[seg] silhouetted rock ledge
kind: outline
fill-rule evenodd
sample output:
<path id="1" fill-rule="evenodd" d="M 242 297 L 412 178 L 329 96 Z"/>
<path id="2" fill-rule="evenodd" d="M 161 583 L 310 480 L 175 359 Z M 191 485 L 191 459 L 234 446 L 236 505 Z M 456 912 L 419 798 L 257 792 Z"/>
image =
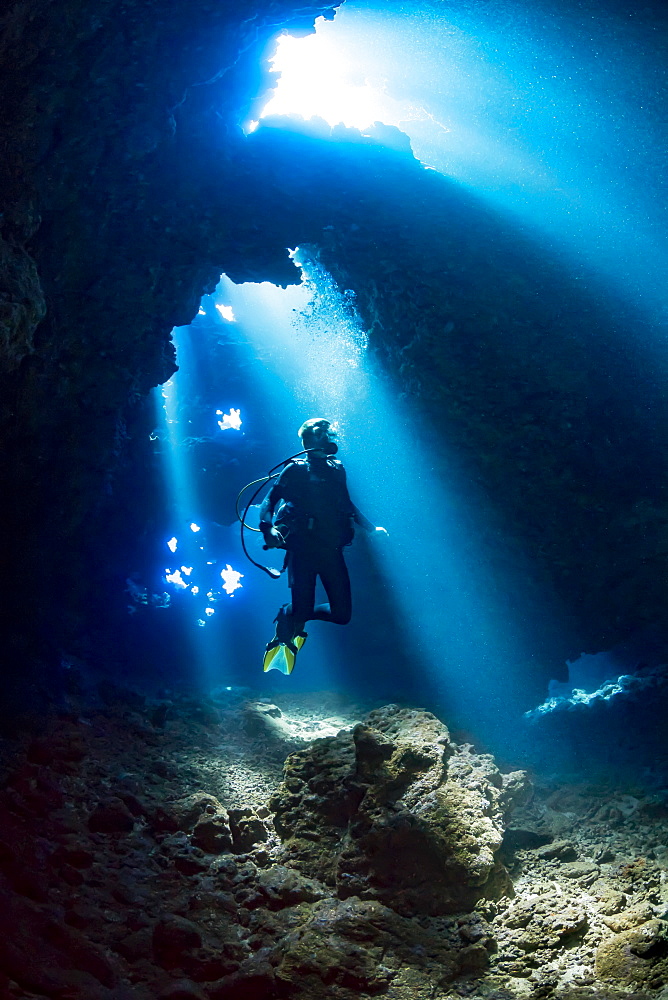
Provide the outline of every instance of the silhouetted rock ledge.
<path id="1" fill-rule="evenodd" d="M 522 771 L 502 775 L 492 758 L 452 741 L 444 724 L 427 712 L 390 705 L 368 712 L 327 693 L 277 698 L 278 704 L 172 696 L 158 702 L 119 690 L 42 724 L 39 737 L 5 749 L 5 770 L 0 797 L 0 1000 L 345 1000 L 382 995 L 390 1000 L 451 1000 L 464 995 L 500 1000 L 523 996 L 579 1000 L 654 997 L 666 983 L 668 812 L 664 798 L 592 786 L 531 787 Z M 248 718 L 267 715 L 282 723 L 274 732 L 248 725 Z M 502 839 L 506 828 L 525 834 Z"/>

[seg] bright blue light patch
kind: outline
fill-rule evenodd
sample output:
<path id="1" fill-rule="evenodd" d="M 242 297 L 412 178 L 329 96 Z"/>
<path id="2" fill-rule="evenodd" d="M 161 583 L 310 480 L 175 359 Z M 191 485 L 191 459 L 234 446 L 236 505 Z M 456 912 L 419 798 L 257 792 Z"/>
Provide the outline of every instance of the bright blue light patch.
<path id="1" fill-rule="evenodd" d="M 167 546 L 173 554 L 176 551 L 178 543 L 176 537 L 173 537 L 167 542 Z"/>
<path id="2" fill-rule="evenodd" d="M 231 306 L 220 304 L 216 304 L 216 310 L 218 311 L 222 318 L 229 322 L 235 322 L 235 318 L 233 310 Z"/>
<path id="3" fill-rule="evenodd" d="M 206 625 L 206 621 L 202 619 L 200 619 L 197 621 L 197 625 L 201 627 L 203 627 Z"/>
<path id="4" fill-rule="evenodd" d="M 185 590 L 189 585 L 184 581 L 179 569 L 173 572 L 167 569 L 165 578 L 167 582 Z"/>
<path id="5" fill-rule="evenodd" d="M 225 414 L 220 410 L 216 410 L 216 415 L 222 417 L 222 420 L 218 420 L 218 425 L 221 430 L 233 429 L 240 430 L 242 423 L 240 416 L 240 409 L 231 408 L 229 414 Z"/>
<path id="6" fill-rule="evenodd" d="M 198 315 L 206 315 L 206 313 L 204 309 L 200 306 L 199 310 L 198 311 Z"/>
<path id="7" fill-rule="evenodd" d="M 215 612 L 216 611 L 212 608 L 206 608 L 205 610 L 205 614 L 208 616 L 210 616 L 214 614 Z"/>
<path id="8" fill-rule="evenodd" d="M 191 531 L 195 533 L 200 531 L 201 527 L 196 524 L 194 522 L 190 524 L 190 527 Z"/>
<path id="9" fill-rule="evenodd" d="M 223 588 L 228 595 L 232 595 L 236 590 L 241 588 L 243 586 L 239 581 L 244 575 L 232 569 L 232 568 L 228 563 L 223 571 L 221 571 L 220 575 L 223 580 Z"/>
<path id="10" fill-rule="evenodd" d="M 551 5 L 548 17 L 544 5 L 488 4 L 481 19 L 478 4 L 442 4 L 426 1 L 419 4 L 343 5 L 333 20 L 316 19 L 315 33 L 303 38 L 280 36 L 271 68 L 281 74 L 261 117 L 290 115 L 360 128 L 382 143 L 384 126 L 395 126 L 408 136 L 417 159 L 468 188 L 536 239 L 545 240 L 549 252 L 560 251 L 585 279 L 591 267 L 663 328 L 665 317 L 665 182 L 660 151 L 665 148 L 661 97 L 665 72 L 663 46 L 630 30 L 629 15 L 609 10 L 602 18 L 572 18 L 567 5 Z"/>

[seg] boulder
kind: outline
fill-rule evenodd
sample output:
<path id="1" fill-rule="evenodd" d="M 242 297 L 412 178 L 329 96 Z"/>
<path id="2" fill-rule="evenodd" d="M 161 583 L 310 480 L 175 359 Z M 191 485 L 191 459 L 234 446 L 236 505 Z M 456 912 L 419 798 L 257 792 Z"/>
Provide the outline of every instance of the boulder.
<path id="1" fill-rule="evenodd" d="M 621 985 L 640 985 L 655 989 L 668 984 L 668 921 L 653 919 L 601 941 L 596 954 L 596 974 L 601 979 L 611 981 Z"/>
<path id="2" fill-rule="evenodd" d="M 321 899 L 328 895 L 324 887 L 316 881 L 306 878 L 293 870 L 281 865 L 274 865 L 267 869 L 259 871 L 257 875 L 256 884 L 261 904 L 270 910 L 276 910 L 306 902 L 310 903 Z"/>
<path id="3" fill-rule="evenodd" d="M 218 813 L 211 815 L 204 815 L 197 821 L 192 834 L 192 840 L 194 845 L 207 853 L 214 854 L 224 853 L 232 850 L 232 839 L 227 812 L 222 808 Z"/>
<path id="4" fill-rule="evenodd" d="M 199 792 L 188 796 L 175 805 L 174 813 L 179 830 L 191 833 L 192 843 L 206 853 L 218 854 L 232 851 L 232 835 L 227 811 L 215 796 L 205 793 Z"/>
<path id="5" fill-rule="evenodd" d="M 184 979 L 179 979 L 165 987 L 158 995 L 157 1000 L 206 1000 L 206 996 L 198 986 L 190 980 Z"/>
<path id="6" fill-rule="evenodd" d="M 316 741 L 308 749 L 292 754 L 286 761 L 283 786 L 271 800 L 276 830 L 284 841 L 285 863 L 335 888 L 339 896 L 379 900 L 401 913 L 440 915 L 471 908 L 480 897 L 495 897 L 512 891 L 506 872 L 495 856 L 502 842 L 504 813 L 510 799 L 516 800 L 524 780 L 521 771 L 503 778 L 490 756 L 473 754 L 470 748 L 451 745 L 447 728 L 430 713 L 388 706 L 373 712 L 352 732 Z"/>
<path id="7" fill-rule="evenodd" d="M 192 832 L 198 820 L 204 815 L 213 815 L 223 811 L 223 806 L 215 796 L 204 792 L 197 792 L 189 795 L 175 803 L 173 807 L 173 813 L 178 829 L 188 833 Z"/>
<path id="8" fill-rule="evenodd" d="M 126 805 L 119 797 L 110 796 L 95 807 L 88 820 L 88 826 L 91 832 L 102 833 L 126 833 L 132 831 L 135 822 L 135 818 Z"/>
<path id="9" fill-rule="evenodd" d="M 266 842 L 269 838 L 269 828 L 253 808 L 248 808 L 233 809 L 229 811 L 229 819 L 233 842 L 233 851 L 238 854 L 245 853 L 252 850 L 255 845 Z"/>
<path id="10" fill-rule="evenodd" d="M 576 861 L 577 855 L 577 850 L 571 842 L 566 840 L 558 840 L 552 842 L 536 851 L 536 856 L 542 860 L 558 860 L 564 862 Z"/>
<path id="11" fill-rule="evenodd" d="M 312 904 L 306 919 L 284 936 L 272 961 L 280 956 L 276 968 L 277 981 L 291 988 L 291 996 L 308 998 L 326 996 L 348 998 L 385 993 L 390 984 L 411 972 L 414 991 L 406 990 L 406 996 L 424 996 L 428 979 L 438 968 L 438 981 L 444 985 L 460 974 L 480 972 L 487 964 L 491 939 L 488 927 L 478 918 L 479 926 L 472 920 L 439 922 L 438 930 L 429 928 L 410 918 L 402 916 L 380 903 L 351 897 L 345 900 L 328 898 Z M 405 995 L 399 988 L 396 995 Z"/>
<path id="12" fill-rule="evenodd" d="M 152 934 L 153 955 L 157 964 L 166 969 L 179 968 L 194 949 L 198 949 L 203 942 L 199 928 L 193 922 L 175 914 L 166 914 L 155 924 Z"/>

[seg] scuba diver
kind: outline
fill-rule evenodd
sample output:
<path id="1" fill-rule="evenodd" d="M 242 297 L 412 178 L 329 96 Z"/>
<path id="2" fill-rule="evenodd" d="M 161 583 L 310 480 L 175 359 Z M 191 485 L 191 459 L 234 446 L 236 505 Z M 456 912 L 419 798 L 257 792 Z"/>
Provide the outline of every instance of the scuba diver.
<path id="1" fill-rule="evenodd" d="M 261 506 L 259 526 L 264 538 L 264 549 L 284 548 L 292 600 L 277 613 L 275 635 L 265 649 L 263 670 L 278 669 L 287 674 L 293 671 L 296 656 L 306 639 L 305 622 L 318 619 L 345 626 L 350 620 L 352 611 L 350 580 L 342 549 L 353 541 L 355 523 L 366 531 L 387 534 L 384 528 L 376 527 L 353 504 L 348 491 L 345 470 L 341 462 L 333 457 L 338 451 L 336 427 L 325 418 L 313 418 L 304 422 L 298 432 L 305 454 L 286 465 Z M 320 577 L 328 602 L 315 605 L 316 581 Z"/>

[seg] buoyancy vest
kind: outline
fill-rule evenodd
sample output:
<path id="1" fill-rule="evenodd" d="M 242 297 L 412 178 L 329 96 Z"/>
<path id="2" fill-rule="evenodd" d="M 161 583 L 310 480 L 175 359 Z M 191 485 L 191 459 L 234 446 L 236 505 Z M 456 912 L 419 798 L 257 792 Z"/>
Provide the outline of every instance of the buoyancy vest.
<path id="1" fill-rule="evenodd" d="M 351 543 L 354 535 L 353 505 L 348 492 L 345 470 L 341 462 L 332 458 L 318 459 L 312 458 L 292 462 L 283 472 L 277 484 L 282 498 L 274 517 L 274 525 L 286 539 L 286 548 L 293 549 L 306 542 L 324 546 L 342 547 Z"/>

